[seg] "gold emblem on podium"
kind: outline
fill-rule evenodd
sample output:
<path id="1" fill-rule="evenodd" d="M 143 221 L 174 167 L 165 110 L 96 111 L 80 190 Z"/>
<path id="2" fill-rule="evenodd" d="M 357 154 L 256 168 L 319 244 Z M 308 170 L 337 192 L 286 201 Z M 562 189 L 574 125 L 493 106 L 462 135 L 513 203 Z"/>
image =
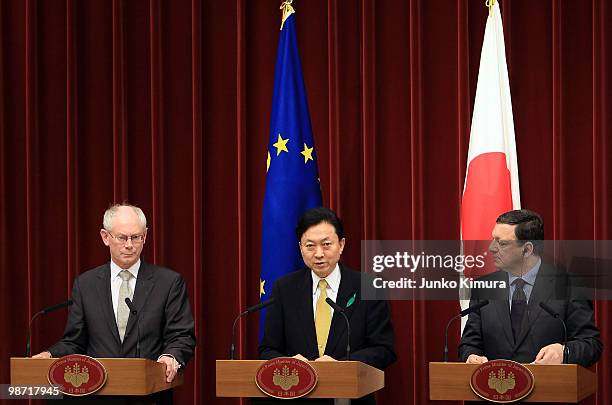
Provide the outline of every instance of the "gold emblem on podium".
<path id="1" fill-rule="evenodd" d="M 307 362 L 292 358 L 284 357 L 280 357 L 264 362 L 257 370 L 255 380 L 257 387 L 265 394 L 272 397 L 282 399 L 290 399 L 302 397 L 309 394 L 315 387 L 317 382 L 317 375 L 315 369 Z"/>
<path id="2" fill-rule="evenodd" d="M 299 374 L 297 369 L 293 368 L 290 373 L 289 366 L 284 365 L 281 372 L 277 367 L 273 373 L 273 383 L 278 386 L 280 386 L 284 391 L 288 390 L 299 383 Z"/>
<path id="3" fill-rule="evenodd" d="M 89 370 L 85 365 L 81 370 L 81 366 L 77 363 L 72 366 L 66 366 L 64 370 L 64 381 L 71 384 L 74 387 L 78 388 L 83 384 L 89 382 Z"/>
<path id="4" fill-rule="evenodd" d="M 499 359 L 487 362 L 478 366 L 474 371 L 470 379 L 470 387 L 474 393 L 485 400 L 497 403 L 510 403 L 518 401 L 528 396 L 532 391 L 535 385 L 534 377 L 532 373 L 528 368 L 521 364 L 510 360 Z"/>
<path id="5" fill-rule="evenodd" d="M 94 393 L 105 385 L 107 377 L 106 368 L 97 360 L 88 356 L 76 354 L 62 357 L 56 360 L 49 366 L 48 377 L 49 384 L 61 386 L 60 390 L 63 394 L 71 396 L 84 396 Z"/>
<path id="6" fill-rule="evenodd" d="M 488 387 L 494 390 L 500 394 L 505 394 L 506 392 L 515 388 L 516 382 L 514 373 L 510 372 L 506 375 L 505 369 L 501 368 L 496 373 L 492 371 L 489 374 L 488 383 Z"/>

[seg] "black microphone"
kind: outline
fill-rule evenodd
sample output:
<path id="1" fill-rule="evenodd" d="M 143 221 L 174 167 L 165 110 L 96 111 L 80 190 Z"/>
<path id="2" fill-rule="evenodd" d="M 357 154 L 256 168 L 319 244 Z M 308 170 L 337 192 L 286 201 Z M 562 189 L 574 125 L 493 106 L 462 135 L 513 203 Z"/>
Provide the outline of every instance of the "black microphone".
<path id="1" fill-rule="evenodd" d="M 31 353 L 31 334 L 33 321 L 40 315 L 49 313 L 61 308 L 72 305 L 74 301 L 70 300 L 66 301 L 65 302 L 48 307 L 36 313 L 31 319 L 29 325 L 26 344 L 26 352 L 25 357 L 30 357 Z"/>
<path id="2" fill-rule="evenodd" d="M 555 319 L 557 319 L 562 323 L 564 332 L 563 349 L 563 364 L 566 364 L 568 360 L 568 354 L 569 350 L 567 347 L 567 331 L 566 324 L 562 318 L 561 318 L 559 313 L 555 312 L 554 309 L 544 302 L 539 302 L 539 306 Z"/>
<path id="3" fill-rule="evenodd" d="M 350 361 L 350 323 L 343 308 L 341 307 L 335 302 L 328 297 L 326 299 L 326 303 L 331 306 L 334 310 L 335 311 L 339 312 L 344 318 L 346 322 L 347 328 L 347 345 L 346 349 L 347 353 L 346 359 Z"/>
<path id="4" fill-rule="evenodd" d="M 489 300 L 484 300 L 480 302 L 471 306 L 460 312 L 459 317 L 462 317 L 479 310 L 483 307 L 489 304 Z"/>
<path id="5" fill-rule="evenodd" d="M 274 303 L 276 298 L 272 298 L 268 300 L 257 304 L 246 309 L 241 315 L 241 316 L 256 312 Z"/>
<path id="6" fill-rule="evenodd" d="M 140 319 L 138 311 L 135 308 L 132 302 L 129 297 L 125 297 L 125 302 L 126 304 L 130 310 L 131 314 L 135 316 L 136 317 L 137 327 L 137 339 L 136 354 L 136 358 L 140 358 Z"/>
<path id="7" fill-rule="evenodd" d="M 237 316 L 233 322 L 232 331 L 232 337 L 230 349 L 230 360 L 234 360 L 235 350 L 235 330 L 237 323 L 240 318 L 244 316 L 258 311 L 268 306 L 273 304 L 275 301 L 275 297 L 268 300 L 255 305 L 248 308 Z"/>
<path id="8" fill-rule="evenodd" d="M 444 355 L 443 353 L 444 362 L 448 362 L 448 330 L 450 325 L 453 321 L 469 314 L 475 312 L 479 310 L 483 307 L 489 304 L 489 300 L 483 300 L 478 303 L 471 306 L 462 311 L 457 315 L 451 318 L 446 325 L 444 343 Z"/>

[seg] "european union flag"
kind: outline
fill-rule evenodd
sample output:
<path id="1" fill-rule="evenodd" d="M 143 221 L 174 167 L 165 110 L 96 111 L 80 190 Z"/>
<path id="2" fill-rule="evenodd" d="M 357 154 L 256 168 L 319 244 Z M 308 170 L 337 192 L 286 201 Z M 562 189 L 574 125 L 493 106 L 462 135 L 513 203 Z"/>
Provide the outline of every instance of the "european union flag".
<path id="1" fill-rule="evenodd" d="M 273 284 L 278 277 L 304 266 L 299 250 L 298 241 L 295 235 L 295 227 L 300 216 L 310 208 L 321 206 L 322 202 L 312 131 L 295 30 L 295 16 L 290 14 L 283 23 L 277 56 L 267 162 L 266 190 L 264 199 L 260 293 L 261 302 L 269 299 Z M 260 339 L 263 334 L 265 313 L 261 313 Z"/>

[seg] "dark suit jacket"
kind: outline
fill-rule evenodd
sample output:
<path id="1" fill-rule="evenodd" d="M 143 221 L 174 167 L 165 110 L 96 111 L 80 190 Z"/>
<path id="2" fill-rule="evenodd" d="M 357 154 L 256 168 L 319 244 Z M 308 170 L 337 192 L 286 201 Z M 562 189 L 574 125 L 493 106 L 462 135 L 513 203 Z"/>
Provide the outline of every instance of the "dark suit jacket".
<path id="1" fill-rule="evenodd" d="M 162 354 L 171 354 L 184 366 L 192 357 L 195 344 L 194 322 L 191 311 L 184 281 L 180 274 L 165 268 L 146 263 L 142 259 L 133 296 L 133 303 L 140 318 L 140 357 L 156 360 Z M 54 358 L 77 353 L 97 357 L 136 357 L 137 327 L 136 316 L 130 313 L 123 344 L 120 340 L 112 303 L 110 281 L 110 262 L 86 272 L 75 280 L 72 293 L 73 306 L 71 306 L 63 338 L 48 350 Z"/>
<path id="2" fill-rule="evenodd" d="M 507 289 L 485 290 L 472 289 L 471 305 L 488 298 L 491 302 L 479 311 L 470 314 L 459 345 L 459 357 L 465 362 L 470 354 L 485 355 L 489 360 L 500 359 L 508 359 L 523 363 L 531 363 L 541 348 L 552 343 L 562 343 L 564 338 L 562 323 L 543 310 L 538 303 L 545 302 L 560 315 L 567 325 L 567 346 L 569 350 L 568 363 L 575 363 L 587 367 L 596 362 L 600 357 L 602 346 L 598 330 L 594 323 L 592 301 L 574 299 L 569 276 L 542 262 L 529 300 L 527 310 L 522 325 L 520 335 L 515 343 L 512 333 L 510 317 L 508 273 L 501 271 L 482 277 L 481 280 L 497 280 L 506 281 Z"/>
<path id="3" fill-rule="evenodd" d="M 276 303 L 268 308 L 263 339 L 259 347 L 259 358 L 266 359 L 300 354 L 312 361 L 319 357 L 316 338 L 312 299 L 312 278 L 310 269 L 306 268 L 287 275 L 277 280 L 273 287 L 272 296 L 276 299 Z M 336 302 L 343 308 L 350 322 L 351 360 L 361 361 L 377 368 L 384 369 L 396 360 L 393 344 L 393 333 L 388 302 L 383 300 L 373 301 L 362 301 L 360 296 L 361 286 L 361 273 L 349 269 L 340 265 L 341 279 Z M 325 354 L 339 360 L 346 360 L 346 323 L 341 314 L 333 313 Z M 346 309 L 347 301 L 356 294 L 356 301 Z"/>

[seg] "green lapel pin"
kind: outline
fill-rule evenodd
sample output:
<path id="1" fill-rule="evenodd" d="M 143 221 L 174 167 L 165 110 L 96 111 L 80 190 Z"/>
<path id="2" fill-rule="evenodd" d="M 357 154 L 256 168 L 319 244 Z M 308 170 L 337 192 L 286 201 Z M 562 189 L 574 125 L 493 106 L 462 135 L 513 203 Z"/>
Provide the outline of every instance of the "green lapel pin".
<path id="1" fill-rule="evenodd" d="M 345 308 L 347 308 L 351 306 L 355 301 L 356 297 L 356 293 L 354 293 L 352 297 L 348 300 Z"/>

